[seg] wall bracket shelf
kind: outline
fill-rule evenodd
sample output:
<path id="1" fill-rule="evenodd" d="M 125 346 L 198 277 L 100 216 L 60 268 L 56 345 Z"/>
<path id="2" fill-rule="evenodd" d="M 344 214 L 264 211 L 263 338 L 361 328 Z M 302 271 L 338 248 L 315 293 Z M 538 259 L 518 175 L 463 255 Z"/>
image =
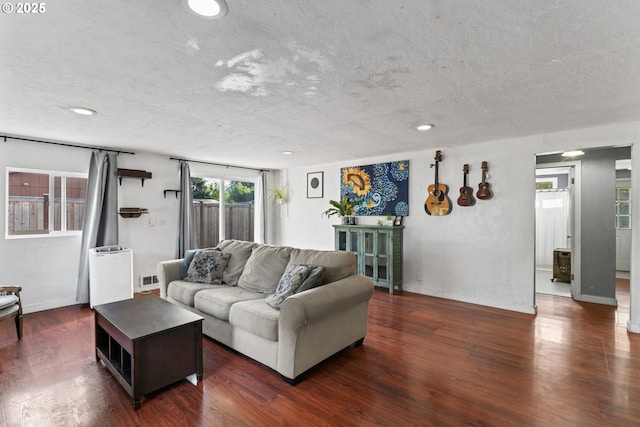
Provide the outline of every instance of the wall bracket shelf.
<path id="1" fill-rule="evenodd" d="M 118 169 L 118 174 L 120 186 L 122 183 L 122 178 L 130 178 L 141 179 L 141 183 L 143 187 L 145 179 L 152 179 L 152 173 L 143 170 L 123 169 Z"/>
<path id="2" fill-rule="evenodd" d="M 163 191 L 164 197 L 166 200 L 166 194 L 169 192 L 174 192 L 175 194 L 176 200 L 178 197 L 178 193 L 182 192 L 180 191 L 182 190 L 167 189 Z"/>

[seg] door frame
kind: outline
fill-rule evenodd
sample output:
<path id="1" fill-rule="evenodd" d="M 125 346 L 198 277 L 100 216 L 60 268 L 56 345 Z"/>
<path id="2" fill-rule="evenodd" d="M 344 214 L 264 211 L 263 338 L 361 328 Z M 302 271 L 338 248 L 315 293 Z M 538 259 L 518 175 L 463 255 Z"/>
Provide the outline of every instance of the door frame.
<path id="1" fill-rule="evenodd" d="M 570 170 L 570 179 L 569 186 L 571 209 L 572 214 L 570 217 L 572 234 L 570 247 L 571 251 L 571 290 L 572 298 L 576 300 L 576 296 L 581 295 L 581 171 L 582 167 L 580 159 L 571 161 L 535 164 L 535 171 L 541 169 L 564 168 Z M 534 240 L 534 265 L 536 257 L 535 238 Z M 535 269 L 534 271 L 534 298 L 535 296 Z M 534 219 L 535 217 L 535 206 L 534 208 Z M 534 183 L 536 175 L 534 175 Z"/>

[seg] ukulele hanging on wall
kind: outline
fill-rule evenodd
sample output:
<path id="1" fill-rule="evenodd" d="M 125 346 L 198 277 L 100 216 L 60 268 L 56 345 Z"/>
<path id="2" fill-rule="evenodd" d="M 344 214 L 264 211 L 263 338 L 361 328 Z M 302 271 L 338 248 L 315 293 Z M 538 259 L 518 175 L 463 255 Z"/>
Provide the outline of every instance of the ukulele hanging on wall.
<path id="1" fill-rule="evenodd" d="M 482 182 L 479 184 L 479 188 L 476 194 L 477 199 L 486 200 L 491 199 L 493 196 L 492 192 L 490 188 L 490 183 L 486 182 L 488 171 L 488 162 L 483 160 L 482 165 Z"/>
<path id="2" fill-rule="evenodd" d="M 448 186 L 439 182 L 438 173 L 439 164 L 442 160 L 441 150 L 437 150 L 435 157 L 435 164 L 431 164 L 430 167 L 435 167 L 435 183 L 428 186 L 428 196 L 425 202 L 425 211 L 428 215 L 437 216 L 441 216 L 449 214 L 451 210 L 451 203 L 447 195 L 448 190 Z"/>
<path id="3" fill-rule="evenodd" d="M 457 200 L 457 204 L 461 206 L 473 206 L 475 203 L 475 199 L 473 195 L 473 190 L 470 186 L 469 188 L 467 180 L 469 171 L 469 165 L 464 163 L 463 170 L 463 185 L 460 189 L 460 195 Z"/>

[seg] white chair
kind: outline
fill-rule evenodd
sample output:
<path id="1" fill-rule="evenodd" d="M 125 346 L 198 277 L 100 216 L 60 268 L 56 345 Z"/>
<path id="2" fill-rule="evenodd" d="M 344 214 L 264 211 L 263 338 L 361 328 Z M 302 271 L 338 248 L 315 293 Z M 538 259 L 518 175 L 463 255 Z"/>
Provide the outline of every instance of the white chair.
<path id="1" fill-rule="evenodd" d="M 22 340 L 22 308 L 20 296 L 21 286 L 0 286 L 0 321 L 12 318 L 14 317 L 18 339 Z"/>

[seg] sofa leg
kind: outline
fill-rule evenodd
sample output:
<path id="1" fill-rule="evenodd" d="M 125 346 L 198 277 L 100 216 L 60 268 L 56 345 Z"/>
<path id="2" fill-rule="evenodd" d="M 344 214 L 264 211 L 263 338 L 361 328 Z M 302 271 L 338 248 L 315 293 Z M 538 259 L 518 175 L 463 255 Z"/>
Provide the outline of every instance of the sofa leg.
<path id="1" fill-rule="evenodd" d="M 304 379 L 304 375 L 306 375 L 303 373 L 292 379 L 284 376 L 284 375 L 281 374 L 281 378 L 290 385 L 293 386 L 297 385 L 300 382 Z"/>
<path id="2" fill-rule="evenodd" d="M 364 340 L 364 337 L 354 342 L 351 346 L 353 348 L 354 348 L 358 347 L 362 345 Z"/>

